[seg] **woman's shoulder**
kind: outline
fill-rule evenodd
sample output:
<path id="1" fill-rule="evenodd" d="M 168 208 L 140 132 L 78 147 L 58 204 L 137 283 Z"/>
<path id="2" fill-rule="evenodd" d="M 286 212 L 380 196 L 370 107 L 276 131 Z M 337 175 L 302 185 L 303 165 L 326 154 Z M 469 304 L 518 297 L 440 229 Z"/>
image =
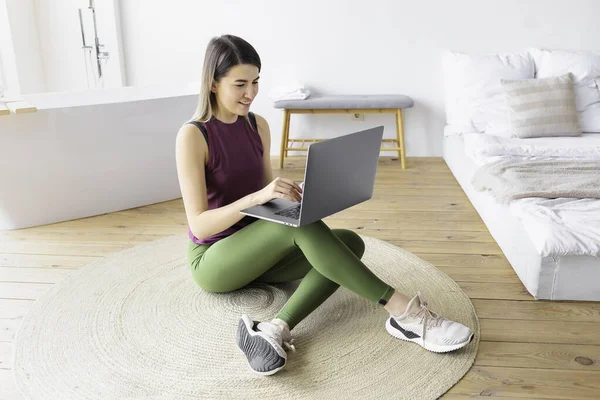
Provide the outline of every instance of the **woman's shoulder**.
<path id="1" fill-rule="evenodd" d="M 270 134 L 269 126 L 268 123 L 265 118 L 258 114 L 254 113 L 254 115 L 257 125 L 258 130 L 261 135 L 265 133 Z"/>
<path id="2" fill-rule="evenodd" d="M 187 122 L 182 125 L 179 130 L 176 137 L 176 142 L 185 145 L 192 146 L 192 148 L 199 148 L 204 150 L 204 153 L 208 153 L 208 140 L 206 130 L 203 131 L 197 124 Z"/>
<path id="3" fill-rule="evenodd" d="M 265 118 L 260 115 L 256 113 L 252 113 L 256 121 L 259 126 L 264 125 L 268 126 L 268 124 Z"/>

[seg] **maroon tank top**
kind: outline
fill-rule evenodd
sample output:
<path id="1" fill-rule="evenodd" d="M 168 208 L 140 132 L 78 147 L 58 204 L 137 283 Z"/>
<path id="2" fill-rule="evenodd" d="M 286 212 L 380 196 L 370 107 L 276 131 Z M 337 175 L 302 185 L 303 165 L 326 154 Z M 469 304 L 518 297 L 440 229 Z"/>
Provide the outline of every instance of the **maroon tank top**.
<path id="1" fill-rule="evenodd" d="M 213 117 L 203 125 L 205 129 L 204 133 L 208 143 L 209 161 L 205 169 L 208 209 L 214 209 L 228 205 L 251 193 L 255 192 L 263 188 L 263 148 L 260 135 L 247 122 L 245 118 L 239 116 L 235 123 L 227 124 Z M 195 238 L 188 224 L 188 235 L 192 241 L 198 244 L 212 244 L 231 235 L 256 220 L 256 218 L 246 216 L 235 224 L 223 231 L 203 239 Z M 252 114 L 250 119 L 256 124 Z M 198 126 L 198 122 L 192 124 Z"/>

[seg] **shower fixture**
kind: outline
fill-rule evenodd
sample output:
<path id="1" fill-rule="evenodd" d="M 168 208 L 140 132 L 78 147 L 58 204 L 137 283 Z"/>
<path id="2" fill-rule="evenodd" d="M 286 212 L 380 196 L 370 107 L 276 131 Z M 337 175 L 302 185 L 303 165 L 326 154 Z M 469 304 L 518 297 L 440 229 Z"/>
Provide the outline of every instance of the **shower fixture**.
<path id="1" fill-rule="evenodd" d="M 82 48 L 84 52 L 84 59 L 86 67 L 86 75 L 88 83 L 88 88 L 91 87 L 90 82 L 90 74 L 88 70 L 91 69 L 91 72 L 94 79 L 94 87 L 101 88 L 104 86 L 104 69 L 109 58 L 109 53 L 102 50 L 105 44 L 101 44 L 98 37 L 95 2 L 94 0 L 89 0 L 88 7 L 78 9 L 79 15 L 80 28 L 82 37 Z M 90 40 L 86 40 L 86 33 L 84 27 L 84 23 L 85 13 L 91 13 L 93 31 L 92 45 L 88 44 Z"/>

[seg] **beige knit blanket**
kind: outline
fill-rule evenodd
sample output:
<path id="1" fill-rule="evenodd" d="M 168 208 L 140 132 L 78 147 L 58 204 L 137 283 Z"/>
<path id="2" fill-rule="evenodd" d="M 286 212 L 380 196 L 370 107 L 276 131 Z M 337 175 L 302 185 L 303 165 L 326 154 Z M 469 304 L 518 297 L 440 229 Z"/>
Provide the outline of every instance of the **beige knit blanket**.
<path id="1" fill-rule="evenodd" d="M 473 187 L 479 191 L 487 191 L 500 202 L 505 204 L 516 199 L 530 197 L 557 198 L 600 198 L 600 161 L 553 160 L 529 161 L 504 160 L 481 166 L 472 179 Z"/>

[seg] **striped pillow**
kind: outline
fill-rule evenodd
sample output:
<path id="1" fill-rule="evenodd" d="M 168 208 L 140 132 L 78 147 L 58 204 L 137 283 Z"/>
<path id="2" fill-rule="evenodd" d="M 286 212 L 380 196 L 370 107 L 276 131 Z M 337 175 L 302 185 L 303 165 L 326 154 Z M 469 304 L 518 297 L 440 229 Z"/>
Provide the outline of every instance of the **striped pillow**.
<path id="1" fill-rule="evenodd" d="M 578 113 L 576 107 L 572 75 L 569 73 L 562 76 L 536 79 L 518 80 L 501 80 L 501 86 L 505 94 L 509 115 L 510 130 L 512 135 L 521 138 L 545 137 L 550 136 L 581 136 L 581 130 Z"/>

